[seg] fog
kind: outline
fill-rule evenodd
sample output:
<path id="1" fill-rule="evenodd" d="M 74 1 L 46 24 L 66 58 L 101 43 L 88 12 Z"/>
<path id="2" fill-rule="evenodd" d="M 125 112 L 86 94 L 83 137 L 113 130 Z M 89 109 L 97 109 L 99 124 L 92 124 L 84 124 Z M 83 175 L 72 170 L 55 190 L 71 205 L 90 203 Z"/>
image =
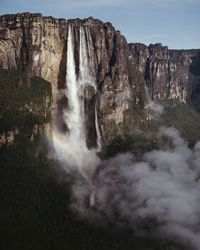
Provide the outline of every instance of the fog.
<path id="1" fill-rule="evenodd" d="M 72 209 L 76 209 L 80 215 L 86 217 L 87 219 L 98 218 L 103 214 L 112 220 L 124 221 L 129 226 L 136 228 L 137 224 L 149 218 L 155 218 L 155 229 L 167 237 L 179 239 L 183 242 L 191 244 L 195 249 L 199 249 L 200 243 L 200 181 L 200 142 L 197 142 L 193 149 L 191 150 L 175 128 L 169 128 L 161 127 L 158 133 L 159 137 L 163 139 L 162 148 L 144 154 L 142 161 L 137 161 L 132 153 L 120 154 L 113 158 L 102 162 L 91 180 L 92 186 L 88 185 L 83 181 L 77 179 L 72 189 L 73 190 Z M 89 208 L 89 199 L 92 204 Z"/>

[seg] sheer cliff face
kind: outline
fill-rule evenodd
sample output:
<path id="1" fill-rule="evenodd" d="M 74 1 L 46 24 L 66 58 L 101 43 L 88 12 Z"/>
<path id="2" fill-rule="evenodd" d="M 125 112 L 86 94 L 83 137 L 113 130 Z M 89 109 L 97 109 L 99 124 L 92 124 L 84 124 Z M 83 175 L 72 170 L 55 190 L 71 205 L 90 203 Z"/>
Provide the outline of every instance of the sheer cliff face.
<path id="1" fill-rule="evenodd" d="M 50 17 L 44 17 L 40 14 L 23 13 L 25 14 L 7 15 L 0 17 L 0 69 L 17 69 L 25 75 L 26 83 L 30 86 L 29 79 L 34 76 L 38 76 L 52 83 L 55 117 L 61 131 L 68 131 L 69 127 L 64 118 L 64 111 L 69 105 L 69 80 L 67 76 L 68 63 L 68 55 L 69 27 L 71 27 L 71 35 L 73 40 L 72 51 L 73 57 L 75 81 L 83 85 L 77 93 L 83 100 L 86 135 L 86 140 L 88 147 L 96 147 L 98 134 L 100 133 L 103 143 L 108 143 L 118 136 L 122 136 L 135 127 L 146 123 L 146 114 L 145 107 L 146 101 L 145 84 L 148 86 L 153 100 L 176 99 L 182 102 L 187 102 L 193 105 L 198 109 L 200 101 L 199 56 L 199 50 L 170 50 L 160 44 L 151 45 L 133 44 L 128 45 L 125 38 L 109 23 L 104 23 L 98 20 L 90 18 L 84 20 L 76 19 L 72 20 L 58 19 Z"/>
<path id="2" fill-rule="evenodd" d="M 27 71 L 29 74 L 41 76 L 46 80 L 56 84 L 57 81 L 60 63 L 66 36 L 66 20 L 57 20 L 50 18 L 44 18 L 39 14 L 34 15 L 28 14 L 23 14 L 21 15 L 8 15 L 0 17 L 0 67 L 4 69 L 14 69 L 16 68 Z"/>
<path id="3" fill-rule="evenodd" d="M 74 41 L 75 67 L 77 78 L 80 70 L 80 61 L 79 57 L 80 53 L 80 27 L 90 32 L 91 39 L 90 44 L 91 49 L 94 54 L 94 72 L 97 84 L 97 91 L 85 98 L 86 108 L 86 122 L 87 130 L 91 132 L 95 122 L 89 122 L 94 119 L 94 105 L 98 110 L 98 118 L 103 141 L 106 143 L 120 133 L 123 126 L 124 122 L 130 122 L 128 115 L 128 111 L 134 107 L 143 109 L 145 101 L 144 88 L 144 82 L 139 72 L 134 64 L 133 56 L 125 39 L 110 23 L 102 23 L 101 21 L 90 18 L 83 20 L 73 20 L 55 19 L 51 17 L 44 17 L 40 14 L 32 14 L 27 13 L 23 14 L 0 16 L 0 69 L 19 69 L 24 72 L 29 76 L 37 75 L 53 84 L 53 96 L 57 106 L 67 105 L 68 100 L 65 97 L 64 90 L 67 85 L 66 80 L 67 58 L 67 44 L 69 25 L 73 25 Z M 132 124 L 139 121 L 131 119 Z M 94 144 L 90 138 L 88 144 Z M 90 57 L 89 51 L 87 57 Z"/>
<path id="4" fill-rule="evenodd" d="M 191 99 L 193 94 L 193 90 L 191 88 L 191 80 L 195 74 L 194 72 L 191 72 L 191 68 L 194 63 L 193 59 L 199 56 L 199 50 L 169 50 L 167 46 L 163 46 L 160 44 L 151 45 L 147 46 L 143 44 L 135 43 L 137 44 L 130 44 L 130 48 L 132 52 L 135 62 L 139 70 L 143 75 L 147 85 L 150 90 L 152 95 L 152 99 L 156 100 L 171 99 L 177 99 L 182 102 L 193 102 Z M 197 85 L 197 78 L 194 84 Z"/>

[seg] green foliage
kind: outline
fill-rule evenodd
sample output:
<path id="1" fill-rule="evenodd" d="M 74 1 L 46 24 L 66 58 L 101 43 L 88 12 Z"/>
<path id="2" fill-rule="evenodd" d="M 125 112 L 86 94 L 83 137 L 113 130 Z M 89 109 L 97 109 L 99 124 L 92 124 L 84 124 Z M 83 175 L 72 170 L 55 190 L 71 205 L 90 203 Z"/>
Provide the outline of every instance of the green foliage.
<path id="1" fill-rule="evenodd" d="M 172 126 L 178 129 L 185 140 L 186 140 L 192 145 L 199 140 L 200 140 L 200 114 L 188 105 L 174 100 L 172 101 L 167 101 L 163 103 L 164 107 L 164 111 L 160 118 L 153 120 L 152 121 L 149 127 L 149 130 L 155 131 L 161 126 Z"/>
<path id="2" fill-rule="evenodd" d="M 18 249 L 23 250 L 77 250 L 81 249 L 90 250 L 154 250 L 184 250 L 178 244 L 165 238 L 160 236 L 154 229 L 152 221 L 145 221 L 134 230 L 124 223 L 119 227 L 119 218 L 113 221 L 102 215 L 100 223 L 96 218 L 94 222 L 90 222 L 77 218 L 76 214 L 70 209 L 70 183 L 74 183 L 73 179 L 64 173 L 55 161 L 50 161 L 41 155 L 36 158 L 35 155 L 37 144 L 31 144 L 23 140 L 12 146 L 0 150 L 0 188 L 1 192 L 0 207 L 0 233 L 1 237 L 0 246 L 0 250 L 14 250 Z"/>
<path id="3" fill-rule="evenodd" d="M 48 121 L 50 117 L 51 93 L 51 87 L 49 83 L 42 79 L 38 77 L 33 77 L 29 79 L 25 79 L 24 75 L 20 76 L 20 72 L 17 70 L 8 71 L 6 70 L 0 70 L 0 131 L 6 131 L 16 126 L 20 128 L 26 129 L 30 128 L 35 124 L 39 124 L 44 123 Z"/>
<path id="4" fill-rule="evenodd" d="M 192 146 L 200 139 L 200 114 L 194 110 L 188 105 L 174 100 L 172 101 L 169 100 L 162 103 L 164 107 L 164 111 L 161 116 L 156 118 L 149 121 L 143 120 L 143 125 L 141 121 L 144 117 L 143 114 L 139 112 L 134 109 L 130 109 L 125 112 L 125 121 L 117 126 L 118 131 L 115 133 L 119 135 L 110 141 L 107 146 L 105 144 L 100 155 L 103 158 L 108 158 L 118 153 L 130 151 L 134 153 L 138 158 L 142 157 L 144 153 L 160 147 L 162 146 L 163 142 L 158 138 L 157 133 L 161 126 L 174 127 L 178 129 L 185 140 L 188 141 L 189 145 Z"/>
<path id="5" fill-rule="evenodd" d="M 124 138 L 120 136 L 118 136 L 111 140 L 111 142 L 109 144 L 104 146 L 100 154 L 98 155 L 102 158 L 107 159 L 111 157 L 120 152 L 121 153 L 129 151 L 133 149 L 132 146 L 133 142 L 132 142 L 131 138 Z"/>
<path id="6" fill-rule="evenodd" d="M 132 133 L 127 134 L 123 136 L 118 136 L 112 140 L 111 140 L 109 144 L 104 146 L 100 154 L 100 157 L 104 159 L 108 159 L 119 153 L 131 152 L 136 156 L 138 160 L 142 158 L 143 154 L 152 150 L 158 148 L 158 138 L 155 136 L 149 137 L 148 138 L 146 133 L 139 133 L 135 130 L 132 130 Z"/>

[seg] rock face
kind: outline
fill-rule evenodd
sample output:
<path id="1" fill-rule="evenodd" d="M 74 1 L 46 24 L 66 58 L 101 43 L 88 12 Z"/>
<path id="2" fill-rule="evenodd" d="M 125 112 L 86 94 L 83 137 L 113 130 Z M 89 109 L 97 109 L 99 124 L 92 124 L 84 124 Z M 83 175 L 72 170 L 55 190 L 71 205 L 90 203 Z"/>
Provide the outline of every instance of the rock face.
<path id="1" fill-rule="evenodd" d="M 133 56 L 125 39 L 118 30 L 117 32 L 110 23 L 106 23 L 90 18 L 83 20 L 73 20 L 55 19 L 51 17 L 44 17 L 40 14 L 23 13 L 21 14 L 0 16 L 0 68 L 5 69 L 19 69 L 27 74 L 27 78 L 34 75 L 39 76 L 53 84 L 53 95 L 55 102 L 59 101 L 59 105 L 67 105 L 67 101 L 62 98 L 58 99 L 58 91 L 61 96 L 66 86 L 67 39 L 69 24 L 73 26 L 74 33 L 76 38 L 74 44 L 76 71 L 78 75 L 79 67 L 79 63 L 78 54 L 80 53 L 79 34 L 80 27 L 87 28 L 91 34 L 91 38 L 90 45 L 95 55 L 95 72 L 98 90 L 95 98 L 85 100 L 90 106 L 95 100 L 98 110 L 98 118 L 103 141 L 106 143 L 116 136 L 117 134 L 122 133 L 123 123 L 131 120 L 126 114 L 128 110 L 135 108 L 143 109 L 145 103 L 144 82 L 142 76 L 134 64 Z M 94 117 L 94 111 L 89 108 L 88 112 Z M 140 122 L 137 118 L 133 123 Z M 88 126 L 94 127 L 89 121 Z"/>
<path id="2" fill-rule="evenodd" d="M 194 79 L 194 76 L 198 74 L 197 71 L 197 66 L 192 72 L 193 64 L 197 63 L 200 54 L 200 50 L 169 50 L 167 46 L 162 46 L 162 44 L 152 44 L 148 46 L 141 44 L 137 43 L 135 44 L 130 44 L 130 48 L 132 52 L 135 62 L 140 72 L 142 73 L 147 85 L 151 92 L 152 99 L 156 100 L 171 99 L 176 99 L 182 102 L 197 103 L 193 100 L 194 92 L 196 87 L 191 88 L 191 84 L 197 86 L 198 79 Z M 194 80 L 193 84 L 190 82 Z"/>
<path id="3" fill-rule="evenodd" d="M 60 62 L 66 37 L 66 21 L 61 19 L 57 20 L 52 18 L 43 18 L 41 14 L 33 14 L 26 13 L 22 14 L 0 16 L 0 68 L 7 69 L 13 69 L 18 68 L 24 71 L 25 69 L 30 74 L 34 74 L 38 76 L 41 76 L 48 81 L 55 83 L 57 82 Z"/>
<path id="4" fill-rule="evenodd" d="M 192 63 L 190 66 L 189 83 L 188 96 L 188 100 L 189 104 L 191 104 L 199 113 L 200 111 L 200 52 L 197 53 L 197 54 L 192 57 Z"/>
<path id="5" fill-rule="evenodd" d="M 96 82 L 96 90 L 89 87 L 82 90 L 84 100 L 86 119 L 86 140 L 89 147 L 96 147 L 97 133 L 95 123 L 97 119 L 103 143 L 107 144 L 118 136 L 122 137 L 136 126 L 145 124 L 146 120 L 146 112 L 145 107 L 147 100 L 145 90 L 146 84 L 149 89 L 153 100 L 173 99 L 177 99 L 182 102 L 187 102 L 198 108 L 200 102 L 199 65 L 199 50 L 170 50 L 165 46 L 158 44 L 147 46 L 143 44 L 128 44 L 125 38 L 109 23 L 104 23 L 98 20 L 91 18 L 82 20 L 78 19 L 70 20 L 60 19 L 56 19 L 52 17 L 44 17 L 40 14 L 21 13 L 21 14 L 0 16 L 0 69 L 5 69 L 10 70 L 17 69 L 25 75 L 25 84 L 30 85 L 29 79 L 34 76 L 40 77 L 53 84 L 52 85 L 54 104 L 54 108 L 58 114 L 56 118 L 61 130 L 66 131 L 70 128 L 62 121 L 63 109 L 68 106 L 68 99 L 66 95 L 67 83 L 66 71 L 67 69 L 67 46 L 69 26 L 73 27 L 72 29 L 74 40 L 74 55 L 76 78 L 80 74 L 81 68 L 80 55 L 81 51 L 80 36 L 80 31 L 84 29 L 84 34 L 88 50 L 83 60 L 92 60 L 92 66 L 89 70 Z M 95 113 L 95 107 L 97 110 L 97 118 Z"/>

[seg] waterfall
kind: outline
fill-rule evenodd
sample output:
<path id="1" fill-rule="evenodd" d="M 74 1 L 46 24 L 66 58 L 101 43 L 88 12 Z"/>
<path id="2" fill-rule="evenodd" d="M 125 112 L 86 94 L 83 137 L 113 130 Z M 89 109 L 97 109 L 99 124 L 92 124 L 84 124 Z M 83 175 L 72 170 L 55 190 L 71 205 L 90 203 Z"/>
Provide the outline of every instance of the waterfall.
<path id="1" fill-rule="evenodd" d="M 97 91 L 96 76 L 95 77 L 96 68 L 94 50 L 92 49 L 93 47 L 91 36 L 89 29 L 86 26 L 85 28 L 81 26 L 80 29 L 80 43 L 79 62 L 79 79 L 80 85 L 86 85 L 84 86 L 90 85 L 94 87 L 95 89 L 95 91 Z"/>
<path id="2" fill-rule="evenodd" d="M 80 29 L 80 44 L 79 61 L 80 65 L 79 66 L 79 83 L 83 90 L 85 88 L 83 87 L 92 86 L 94 89 L 96 94 L 97 90 L 97 81 L 96 76 L 97 66 L 95 62 L 95 57 L 91 34 L 89 29 L 86 26 L 85 29 L 81 26 Z M 97 111 L 96 104 L 95 107 L 95 126 L 97 137 L 97 151 L 101 151 L 101 138 L 98 121 Z"/>
<path id="3" fill-rule="evenodd" d="M 101 140 L 101 136 L 100 132 L 99 127 L 98 119 L 96 105 L 95 108 L 95 126 L 97 134 L 97 151 L 99 152 L 101 149 L 102 145 Z"/>
<path id="4" fill-rule="evenodd" d="M 73 31 L 71 26 L 69 26 L 68 40 L 67 43 L 67 65 L 66 84 L 65 88 L 66 92 L 66 95 L 68 99 L 68 104 L 69 106 L 67 111 L 65 111 L 65 120 L 70 132 L 70 137 L 72 137 L 75 142 L 79 139 L 82 144 L 84 140 L 83 121 L 83 115 L 81 111 L 81 101 L 79 95 L 79 87 L 80 89 L 79 82 L 76 78 L 75 66 L 74 49 L 74 38 Z"/>
<path id="5" fill-rule="evenodd" d="M 156 118 L 162 114 L 163 112 L 164 107 L 158 103 L 157 103 L 154 101 L 152 99 L 150 95 L 148 87 L 145 84 L 145 91 L 147 99 L 147 106 L 146 106 L 148 113 L 148 120 L 151 120 Z"/>
<path id="6" fill-rule="evenodd" d="M 79 69 L 77 74 L 76 68 L 75 47 L 75 32 L 76 26 L 72 24 L 69 24 L 67 44 L 66 79 L 66 85 L 64 91 L 64 95 L 68 101 L 67 102 L 67 106 L 63 108 L 63 120 L 66 126 L 66 131 L 62 133 L 54 128 L 53 135 L 54 145 L 57 157 L 65 166 L 75 167 L 88 182 L 92 188 L 90 178 L 93 174 L 98 163 L 98 158 L 95 153 L 100 149 L 100 134 L 96 106 L 95 101 L 93 107 L 95 114 L 94 121 L 97 137 L 97 147 L 93 149 L 88 149 L 86 142 L 86 127 L 85 122 L 86 118 L 85 109 L 85 96 L 84 92 L 86 87 L 92 87 L 95 96 L 97 91 L 96 68 L 94 49 L 90 32 L 87 27 L 79 26 Z"/>

